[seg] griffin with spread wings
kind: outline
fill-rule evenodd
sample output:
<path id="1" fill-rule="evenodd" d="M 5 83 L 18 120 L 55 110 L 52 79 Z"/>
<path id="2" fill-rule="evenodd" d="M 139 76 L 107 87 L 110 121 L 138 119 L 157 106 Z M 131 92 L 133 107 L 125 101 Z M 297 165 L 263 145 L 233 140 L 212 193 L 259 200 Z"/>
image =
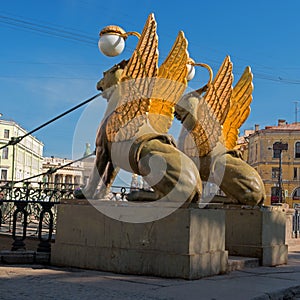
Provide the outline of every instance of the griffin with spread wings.
<path id="1" fill-rule="evenodd" d="M 260 177 L 256 170 L 242 160 L 240 152 L 234 149 L 237 144 L 239 129 L 249 115 L 253 88 L 252 80 L 253 78 L 250 67 L 247 67 L 240 79 L 234 87 L 232 87 L 233 81 L 232 64 L 228 55 L 224 60 L 214 79 L 208 83 L 205 87 L 188 94 L 184 96 L 177 105 L 175 115 L 181 120 L 183 127 L 178 142 L 179 148 L 195 162 L 199 170 L 200 174 L 202 180 L 216 183 L 231 200 L 234 203 L 240 203 L 254 205 L 262 202 L 265 197 L 264 186 Z"/>
<path id="2" fill-rule="evenodd" d="M 104 73 L 104 77 L 97 83 L 97 89 L 103 91 L 102 96 L 108 99 L 107 110 L 98 130 L 96 138 L 96 158 L 94 167 L 87 186 L 75 193 L 76 198 L 93 198 L 97 187 L 100 181 L 102 182 L 99 198 L 109 190 L 119 168 L 142 176 L 155 192 L 151 193 L 136 193 L 132 196 L 132 200 L 148 198 L 152 200 L 157 200 L 172 194 L 178 201 L 189 202 L 201 195 L 201 182 L 199 173 L 193 162 L 184 154 L 176 148 L 173 139 L 167 133 L 172 123 L 175 107 L 187 86 L 187 62 L 188 58 L 187 41 L 182 31 L 179 33 L 173 46 L 165 61 L 158 68 L 158 39 L 156 31 L 157 26 L 154 16 L 150 13 L 136 47 L 129 61 L 123 61 Z"/>

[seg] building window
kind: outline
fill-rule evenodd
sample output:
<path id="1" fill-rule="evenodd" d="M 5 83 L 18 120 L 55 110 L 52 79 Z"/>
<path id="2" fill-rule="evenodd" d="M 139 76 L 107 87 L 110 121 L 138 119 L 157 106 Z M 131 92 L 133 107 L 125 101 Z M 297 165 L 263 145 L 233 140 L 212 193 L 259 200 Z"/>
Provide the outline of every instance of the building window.
<path id="1" fill-rule="evenodd" d="M 7 147 L 3 149 L 2 152 L 2 159 L 8 159 L 8 147 Z"/>
<path id="2" fill-rule="evenodd" d="M 254 162 L 255 155 L 254 151 L 254 147 L 255 146 L 251 145 L 250 154 L 251 152 L 251 162 Z"/>
<path id="3" fill-rule="evenodd" d="M 300 200 L 300 188 L 298 187 L 294 192 L 292 197 L 294 201 L 295 200 Z"/>
<path id="4" fill-rule="evenodd" d="M 298 177 L 298 170 L 295 166 L 294 169 L 294 173 L 293 178 L 295 181 Z"/>
<path id="5" fill-rule="evenodd" d="M 295 158 L 300 158 L 300 142 L 296 142 L 295 145 Z"/>
<path id="6" fill-rule="evenodd" d="M 80 183 L 80 176 L 75 176 L 74 179 L 74 183 L 75 185 L 79 185 Z"/>
<path id="7" fill-rule="evenodd" d="M 279 142 L 277 142 L 273 144 L 273 158 L 280 158 L 280 156 L 281 150 L 277 149 L 274 149 L 274 145 L 279 144 L 281 143 Z"/>
<path id="8" fill-rule="evenodd" d="M 9 139 L 9 133 L 10 133 L 8 129 L 4 129 L 4 138 Z"/>
<path id="9" fill-rule="evenodd" d="M 6 169 L 2 169 L 1 172 L 1 180 L 7 180 L 8 171 Z"/>
<path id="10" fill-rule="evenodd" d="M 258 144 L 255 144 L 255 161 L 259 160 L 258 159 Z"/>
<path id="11" fill-rule="evenodd" d="M 280 191 L 278 187 L 271 187 L 271 204 L 278 203 L 279 201 L 279 197 Z"/>
<path id="12" fill-rule="evenodd" d="M 273 178 L 278 178 L 279 172 L 279 168 L 277 167 L 272 167 L 272 178 L 275 179 Z"/>

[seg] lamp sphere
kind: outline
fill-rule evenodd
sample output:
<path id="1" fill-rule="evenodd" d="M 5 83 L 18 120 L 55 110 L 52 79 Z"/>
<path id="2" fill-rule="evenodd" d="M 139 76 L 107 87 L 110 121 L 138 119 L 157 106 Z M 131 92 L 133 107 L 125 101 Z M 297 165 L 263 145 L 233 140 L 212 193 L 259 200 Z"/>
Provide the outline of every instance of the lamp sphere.
<path id="1" fill-rule="evenodd" d="M 188 71 L 187 80 L 188 81 L 192 80 L 194 78 L 195 74 L 195 67 L 193 65 L 189 64 L 187 64 Z"/>
<path id="2" fill-rule="evenodd" d="M 115 34 L 111 34 L 107 33 L 100 36 L 100 38 L 98 44 L 99 49 L 103 54 L 107 56 L 112 57 L 116 56 L 122 53 L 125 47 L 125 43 L 124 38 L 120 36 Z"/>

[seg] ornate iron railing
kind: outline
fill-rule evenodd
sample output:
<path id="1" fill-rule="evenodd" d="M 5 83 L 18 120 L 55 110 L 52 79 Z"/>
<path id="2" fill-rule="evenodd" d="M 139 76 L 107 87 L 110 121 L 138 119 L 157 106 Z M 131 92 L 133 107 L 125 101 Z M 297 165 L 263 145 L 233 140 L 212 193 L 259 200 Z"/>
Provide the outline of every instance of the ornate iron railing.
<path id="1" fill-rule="evenodd" d="M 28 231 L 34 231 L 39 240 L 37 251 L 42 252 L 51 252 L 51 242 L 56 229 L 57 207 L 62 199 L 74 199 L 73 192 L 79 186 L 74 184 L 41 182 L 22 182 L 0 181 L 0 229 L 6 227 L 7 231 L 11 234 L 13 239 L 12 250 L 26 249 L 25 241 L 28 236 Z M 127 192 L 133 188 L 118 186 L 113 186 L 109 196 L 109 200 L 123 201 Z"/>
<path id="2" fill-rule="evenodd" d="M 28 228 L 36 228 L 36 232 L 39 240 L 39 243 L 37 251 L 44 252 L 50 252 L 52 236 L 56 223 L 56 205 L 64 198 L 73 199 L 73 192 L 76 186 L 72 184 L 49 183 L 37 182 L 24 182 L 20 183 L 8 182 L 0 182 L 0 226 L 8 223 L 13 239 L 12 250 L 26 249 L 25 242 Z"/>
<path id="3" fill-rule="evenodd" d="M 43 182 L 24 182 L 14 183 L 10 181 L 5 182 L 0 182 L 0 200 L 7 200 L 24 201 L 53 202 L 58 201 L 62 198 L 72 198 L 74 189 L 79 185 L 67 184 Z"/>
<path id="4" fill-rule="evenodd" d="M 8 211 L 13 223 L 12 227 L 13 229 L 12 233 L 14 241 L 13 250 L 25 248 L 24 242 L 26 235 L 27 226 L 31 216 L 30 212 L 33 210 L 35 218 L 39 221 L 38 234 L 40 240 L 39 251 L 49 251 L 55 218 L 54 206 L 63 198 L 73 198 L 73 191 L 75 186 L 71 184 L 67 184 L 36 182 L 31 182 L 34 178 L 38 178 L 47 174 L 52 174 L 65 167 L 90 156 L 94 155 L 94 152 L 88 155 L 65 165 L 50 169 L 46 172 L 32 176 L 19 182 L 0 182 L 0 226 L 6 219 L 6 213 Z M 54 122 L 68 114 L 89 103 L 103 93 L 99 93 L 86 100 L 44 123 L 32 130 L 21 136 L 16 137 L 12 136 L 8 142 L 0 147 L 1 150 L 9 146 L 15 146 L 25 138 L 30 135 Z M 44 239 L 42 234 L 44 222 L 48 218 L 48 238 Z M 22 225 L 22 235 L 18 237 L 16 228 L 20 222 Z"/>

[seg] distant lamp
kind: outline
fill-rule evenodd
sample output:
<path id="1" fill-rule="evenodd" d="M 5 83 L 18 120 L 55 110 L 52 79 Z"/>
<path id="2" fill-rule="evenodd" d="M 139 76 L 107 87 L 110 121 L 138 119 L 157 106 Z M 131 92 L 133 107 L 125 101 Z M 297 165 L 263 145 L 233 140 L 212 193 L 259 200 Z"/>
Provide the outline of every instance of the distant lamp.
<path id="1" fill-rule="evenodd" d="M 136 32 L 125 32 L 125 30 L 118 26 L 114 25 L 111 25 L 107 26 L 101 30 L 99 36 L 100 36 L 98 44 L 99 49 L 103 54 L 107 56 L 112 57 L 116 56 L 122 53 L 125 47 L 125 42 L 126 38 L 130 35 L 134 35 L 140 38 L 140 34 Z"/>

